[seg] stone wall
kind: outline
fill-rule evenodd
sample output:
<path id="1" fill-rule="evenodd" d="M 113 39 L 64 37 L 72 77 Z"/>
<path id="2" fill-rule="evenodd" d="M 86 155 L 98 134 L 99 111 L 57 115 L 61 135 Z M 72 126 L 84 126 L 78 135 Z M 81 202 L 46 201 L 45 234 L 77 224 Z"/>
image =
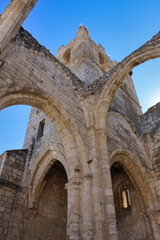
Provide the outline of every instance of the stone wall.
<path id="1" fill-rule="evenodd" d="M 21 186 L 21 182 L 24 168 L 25 160 L 27 152 L 27 150 L 13 150 L 9 151 L 6 151 L 2 156 L 1 154 L 0 171 L 0 177 L 4 180 L 16 185 Z"/>
<path id="2" fill-rule="evenodd" d="M 4 240 L 8 237 L 10 233 L 11 227 L 13 227 L 13 223 L 15 207 L 17 203 L 16 197 L 21 188 L 21 183 L 24 167 L 27 150 L 14 150 L 12 151 L 8 151 L 4 153 L 4 154 L 0 156 L 0 219 L 1 217 L 0 226 L 0 239 Z M 22 204 L 24 204 L 24 201 L 22 201 Z"/>
<path id="3" fill-rule="evenodd" d="M 146 154 L 143 148 L 143 145 L 138 138 L 134 132 L 134 131 L 128 123 L 123 117 L 121 114 L 113 112 L 109 112 L 108 114 L 107 123 L 107 129 L 108 135 L 107 140 L 108 150 L 110 155 L 115 151 L 119 149 L 121 149 L 126 150 L 126 151 L 131 153 L 136 159 L 138 161 L 144 166 L 148 166 L 146 165 L 148 164 L 146 160 L 145 155 Z"/>
<path id="4" fill-rule="evenodd" d="M 153 135 L 156 129 L 159 127 L 160 123 L 160 103 L 157 103 L 157 104 L 148 109 L 146 113 L 144 113 L 141 117 L 140 115 L 140 119 L 142 127 L 142 132 L 143 134 L 150 133 L 152 134 L 150 135 Z"/>
<path id="5" fill-rule="evenodd" d="M 10 230 L 10 224 L 12 217 L 14 205 L 14 202 L 16 194 L 16 188 L 12 186 L 11 186 L 5 182 L 1 181 L 0 184 L 0 239 L 5 240 L 6 240 L 7 235 Z"/>
<path id="6" fill-rule="evenodd" d="M 154 179 L 154 184 L 158 197 L 159 195 L 159 200 L 160 198 L 160 154 L 160 109 L 160 103 L 158 103 L 152 107 L 145 113 L 141 116 L 140 115 L 140 120 L 142 128 L 142 131 L 144 138 L 143 138 L 145 143 L 148 154 L 150 158 L 152 169 L 152 170 L 154 173 L 155 178 Z"/>
<path id="7" fill-rule="evenodd" d="M 29 148 L 31 153 L 30 161 L 30 165 L 32 162 L 38 154 L 40 152 L 48 146 L 51 145 L 55 144 L 60 147 L 62 152 L 64 151 L 62 141 L 52 122 L 48 119 L 44 113 L 38 109 L 33 107 L 31 110 L 31 111 L 28 124 L 24 141 L 23 148 Z M 44 125 L 43 134 L 42 136 L 38 137 L 38 132 L 39 126 L 42 121 L 44 121 Z"/>
<path id="8" fill-rule="evenodd" d="M 151 152 L 153 170 L 155 174 L 155 181 L 154 185 L 158 196 L 160 200 L 160 126 L 155 132 L 154 137 L 153 135 L 153 140 Z"/>

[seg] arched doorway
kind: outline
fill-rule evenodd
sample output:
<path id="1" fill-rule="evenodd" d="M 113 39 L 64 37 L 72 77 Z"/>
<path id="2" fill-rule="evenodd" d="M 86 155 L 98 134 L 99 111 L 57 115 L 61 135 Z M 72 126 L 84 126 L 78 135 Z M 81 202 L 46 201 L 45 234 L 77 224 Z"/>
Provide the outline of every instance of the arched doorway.
<path id="1" fill-rule="evenodd" d="M 152 231 L 150 225 L 149 220 L 146 213 L 145 205 L 142 198 L 141 193 L 137 186 L 132 182 L 122 165 L 118 162 L 116 162 L 112 165 L 111 170 L 111 172 L 113 191 L 115 207 L 116 213 L 117 227 L 119 238 L 119 240 L 149 240 L 153 239 L 152 235 Z"/>
<path id="2" fill-rule="evenodd" d="M 25 217 L 23 221 L 24 229 L 23 228 L 24 235 L 24 239 L 41 239 L 54 240 L 52 239 L 61 240 L 66 240 L 67 218 L 67 190 L 65 189 L 65 185 L 68 181 L 66 172 L 63 166 L 59 161 L 55 161 L 53 165 L 49 170 L 46 175 L 43 181 L 41 191 L 38 202 L 37 208 L 35 212 L 32 211 L 28 213 L 28 217 Z"/>

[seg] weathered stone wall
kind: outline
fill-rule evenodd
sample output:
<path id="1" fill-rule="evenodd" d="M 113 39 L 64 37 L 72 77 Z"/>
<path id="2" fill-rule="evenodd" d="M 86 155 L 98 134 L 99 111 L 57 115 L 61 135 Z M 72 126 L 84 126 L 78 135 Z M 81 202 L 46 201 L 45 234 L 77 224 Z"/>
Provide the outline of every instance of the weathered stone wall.
<path id="1" fill-rule="evenodd" d="M 148 109 L 147 112 L 140 116 L 140 120 L 142 127 L 142 134 L 151 133 L 149 134 L 153 135 L 155 131 L 159 126 L 160 122 L 160 103 L 157 103 L 157 104 Z"/>
<path id="2" fill-rule="evenodd" d="M 158 197 L 159 195 L 159 200 L 160 198 L 160 153 L 160 107 L 160 102 L 149 109 L 148 110 L 148 111 L 139 117 L 141 124 L 141 131 L 144 137 L 143 136 L 142 141 L 144 141 L 146 148 L 146 150 L 150 160 L 151 168 L 154 173 L 154 184 Z"/>
<path id="3" fill-rule="evenodd" d="M 27 150 L 14 150 L 12 151 L 8 151 L 4 153 L 4 154 L 0 156 L 0 219 L 1 217 L 0 226 L 0 239 L 4 240 L 7 239 L 11 229 L 11 225 L 13 227 L 13 222 L 14 216 L 15 206 L 17 203 L 16 199 L 18 191 L 20 191 L 21 185 L 22 176 L 24 168 L 25 160 L 27 152 Z M 20 199 L 22 205 L 23 203 L 24 205 L 24 200 Z M 16 222 L 15 224 L 14 226 L 16 226 Z"/>
<path id="4" fill-rule="evenodd" d="M 1 154 L 0 171 L 0 176 L 2 179 L 12 183 L 13 184 L 20 186 L 21 186 L 22 175 L 23 173 L 25 161 L 27 150 L 12 150 L 10 151 L 6 151 L 2 156 Z"/>
<path id="5" fill-rule="evenodd" d="M 151 153 L 153 167 L 153 171 L 154 171 L 156 177 L 154 185 L 155 185 L 155 187 L 157 194 L 160 200 L 160 126 L 155 132 L 155 134 L 153 136 L 153 146 L 151 150 L 152 150 Z"/>
<path id="6" fill-rule="evenodd" d="M 36 108 L 33 107 L 31 110 L 30 116 L 24 141 L 23 148 L 29 148 L 32 153 L 31 152 L 30 165 L 32 162 L 38 154 L 40 152 L 44 149 L 49 145 L 51 146 L 51 145 L 55 144 L 60 147 L 61 151 L 63 152 L 64 150 L 62 141 L 52 122 L 48 119 L 44 113 Z M 38 130 L 40 122 L 44 120 L 44 123 L 45 121 L 43 132 L 43 136 L 42 136 L 38 138 Z"/>
<path id="7" fill-rule="evenodd" d="M 138 115 L 141 113 L 141 109 L 138 103 L 134 101 L 131 96 L 129 98 L 128 95 L 128 91 L 124 89 L 126 85 L 124 84 L 123 86 L 119 88 L 115 94 L 115 95 L 112 100 L 109 108 L 109 112 L 112 111 L 122 114 L 123 116 L 135 130 L 136 131 L 139 133 L 141 133 L 141 124 L 139 120 Z"/>
<path id="8" fill-rule="evenodd" d="M 16 188 L 11 186 L 5 182 L 4 184 L 3 180 L 0 184 L 0 239 L 5 240 L 6 240 L 8 233 L 10 229 L 10 223 L 12 218 L 12 214 L 14 205 L 14 202 L 16 194 Z"/>
<path id="9" fill-rule="evenodd" d="M 116 150 L 121 149 L 125 150 L 129 152 L 134 156 L 135 156 L 136 160 L 140 162 L 144 167 L 147 166 L 147 162 L 144 149 L 142 144 L 134 132 L 134 131 L 128 123 L 123 117 L 121 114 L 113 112 L 109 112 L 108 114 L 107 121 L 107 129 L 108 135 L 107 140 L 108 150 L 110 155 Z"/>

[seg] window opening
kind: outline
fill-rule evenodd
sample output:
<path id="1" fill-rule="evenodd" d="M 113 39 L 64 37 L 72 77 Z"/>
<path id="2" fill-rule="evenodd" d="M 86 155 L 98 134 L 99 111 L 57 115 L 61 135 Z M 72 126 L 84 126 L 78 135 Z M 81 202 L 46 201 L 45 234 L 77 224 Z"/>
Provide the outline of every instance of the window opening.
<path id="1" fill-rule="evenodd" d="M 44 133 L 45 119 L 44 119 L 39 123 L 37 135 L 37 140 L 41 138 L 44 134 Z"/>
<path id="2" fill-rule="evenodd" d="M 104 70 L 104 71 L 108 71 L 109 70 L 108 67 L 107 60 L 103 54 L 101 53 L 99 53 L 99 63 Z"/>
<path id="3" fill-rule="evenodd" d="M 129 190 L 126 185 L 121 189 L 121 197 L 122 205 L 122 209 L 129 209 L 131 205 L 130 195 Z"/>
<path id="4" fill-rule="evenodd" d="M 70 61 L 71 49 L 67 49 L 63 55 L 64 64 L 68 64 Z"/>
<path id="5" fill-rule="evenodd" d="M 130 207 L 131 205 L 131 201 L 130 196 L 129 189 L 127 189 L 128 201 Z"/>
<path id="6" fill-rule="evenodd" d="M 122 191 L 122 202 L 123 208 L 127 208 L 128 207 L 127 198 L 126 191 Z"/>

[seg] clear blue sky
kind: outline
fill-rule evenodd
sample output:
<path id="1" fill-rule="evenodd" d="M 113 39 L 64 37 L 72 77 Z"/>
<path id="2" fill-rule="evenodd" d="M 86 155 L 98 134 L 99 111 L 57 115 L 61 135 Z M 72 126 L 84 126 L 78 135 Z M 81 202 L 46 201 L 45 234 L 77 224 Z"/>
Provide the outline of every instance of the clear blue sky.
<path id="1" fill-rule="evenodd" d="M 39 0 L 37 4 L 23 24 L 23 27 L 29 31 L 39 42 L 51 51 L 55 56 L 58 49 L 61 45 L 65 45 L 76 36 L 76 32 L 80 24 L 81 23 L 88 28 L 91 37 L 96 43 L 100 43 L 105 49 L 110 58 L 120 61 L 129 54 L 148 40 L 160 30 L 160 0 L 78 0 Z M 0 112 L 0 154 L 8 149 L 16 149 L 22 147 L 26 126 L 28 120 L 30 107 L 13 106 L 5 109 Z M 133 78 L 140 103 L 144 112 L 151 106 L 160 100 L 160 59 L 156 59 L 147 62 L 133 69 Z M 2 12 L 10 1 L 8 0 L 0 0 L 0 13 Z"/>

